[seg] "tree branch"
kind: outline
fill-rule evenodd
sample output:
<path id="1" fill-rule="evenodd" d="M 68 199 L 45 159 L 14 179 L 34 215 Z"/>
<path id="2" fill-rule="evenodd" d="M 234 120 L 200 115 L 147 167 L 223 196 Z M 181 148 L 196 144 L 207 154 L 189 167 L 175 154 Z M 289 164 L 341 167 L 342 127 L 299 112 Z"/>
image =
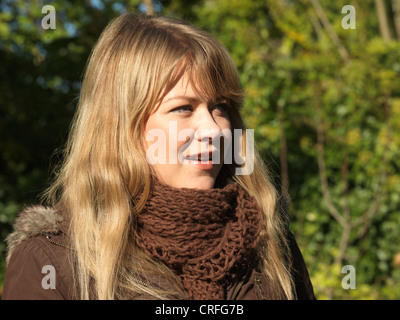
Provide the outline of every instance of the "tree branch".
<path id="1" fill-rule="evenodd" d="M 347 50 L 342 44 L 339 38 L 328 19 L 321 5 L 318 0 L 310 0 L 318 16 L 329 36 L 333 42 L 337 47 L 339 53 L 343 61 L 346 63 L 349 61 L 350 57 Z"/>
<path id="2" fill-rule="evenodd" d="M 392 8 L 394 15 L 394 21 L 396 32 L 397 38 L 400 42 L 400 0 L 392 0 Z"/>
<path id="3" fill-rule="evenodd" d="M 324 128 L 322 117 L 322 113 L 320 99 L 320 92 L 319 87 L 316 91 L 314 96 L 315 98 L 316 118 L 317 126 L 316 130 L 317 134 L 317 159 L 319 171 L 320 180 L 322 189 L 323 197 L 326 203 L 329 212 L 336 221 L 344 228 L 348 225 L 347 221 L 345 219 L 339 212 L 335 206 L 333 202 L 330 194 L 328 182 L 326 173 L 326 169 L 324 157 Z M 318 85 L 315 86 L 318 87 Z"/>
<path id="4" fill-rule="evenodd" d="M 349 200 L 349 177 L 348 179 L 349 170 L 348 155 L 346 150 L 345 149 L 344 153 L 341 171 L 341 178 L 343 186 L 343 211 L 344 217 L 346 221 L 350 221 L 351 218 Z"/>
<path id="5" fill-rule="evenodd" d="M 281 182 L 282 192 L 284 195 L 288 195 L 289 183 L 288 167 L 287 156 L 287 144 L 285 132 L 284 120 L 284 102 L 278 101 L 277 106 L 277 111 L 279 120 L 280 128 L 280 156 L 281 178 Z"/>
<path id="6" fill-rule="evenodd" d="M 387 156 L 389 149 L 389 144 L 391 137 L 391 128 L 390 124 L 391 120 L 391 104 L 389 103 L 390 95 L 391 94 L 387 94 L 385 98 L 385 104 L 384 104 L 387 127 L 386 139 L 384 141 L 384 149 L 383 149 L 380 171 L 378 179 L 378 182 L 374 191 L 374 197 L 370 206 L 364 213 L 361 217 L 354 221 L 353 226 L 364 225 L 358 234 L 358 237 L 361 238 L 365 235 L 372 221 L 373 216 L 378 212 L 384 195 L 383 186 L 387 178 L 387 173 L 386 168 L 388 160 Z"/>
<path id="7" fill-rule="evenodd" d="M 379 24 L 380 30 L 382 37 L 385 41 L 391 40 L 391 36 L 387 17 L 386 12 L 385 5 L 383 0 L 375 0 L 375 2 Z"/>

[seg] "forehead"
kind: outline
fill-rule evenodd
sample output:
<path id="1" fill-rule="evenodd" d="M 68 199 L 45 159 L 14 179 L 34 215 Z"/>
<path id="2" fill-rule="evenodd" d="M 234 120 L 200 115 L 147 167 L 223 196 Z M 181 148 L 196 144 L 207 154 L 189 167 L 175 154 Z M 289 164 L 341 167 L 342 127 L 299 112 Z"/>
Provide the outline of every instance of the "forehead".
<path id="1" fill-rule="evenodd" d="M 194 82 L 186 73 L 172 86 L 172 84 L 169 89 L 165 94 L 162 99 L 162 103 L 168 102 L 172 100 L 184 99 L 188 99 L 205 100 L 200 94 L 198 90 L 193 83 Z"/>

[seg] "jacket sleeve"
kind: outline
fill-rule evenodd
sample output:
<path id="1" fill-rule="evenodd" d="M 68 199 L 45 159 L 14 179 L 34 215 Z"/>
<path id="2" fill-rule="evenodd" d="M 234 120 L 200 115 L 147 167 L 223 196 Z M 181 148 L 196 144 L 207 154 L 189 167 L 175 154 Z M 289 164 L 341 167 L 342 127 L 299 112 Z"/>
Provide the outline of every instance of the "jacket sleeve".
<path id="1" fill-rule="evenodd" d="M 6 270 L 3 295 L 3 300 L 61 300 L 66 298 L 62 293 L 64 286 L 59 276 L 57 278 L 57 260 L 51 257 L 51 252 L 47 252 L 46 248 L 41 245 L 44 240 L 36 237 L 24 241 L 17 245 L 12 253 L 11 257 Z"/>
<path id="2" fill-rule="evenodd" d="M 293 262 L 293 276 L 297 299 L 302 300 L 315 300 L 316 298 L 314 294 L 313 287 L 301 252 L 298 246 L 294 236 L 290 231 L 288 238 L 291 249 L 292 256 Z"/>

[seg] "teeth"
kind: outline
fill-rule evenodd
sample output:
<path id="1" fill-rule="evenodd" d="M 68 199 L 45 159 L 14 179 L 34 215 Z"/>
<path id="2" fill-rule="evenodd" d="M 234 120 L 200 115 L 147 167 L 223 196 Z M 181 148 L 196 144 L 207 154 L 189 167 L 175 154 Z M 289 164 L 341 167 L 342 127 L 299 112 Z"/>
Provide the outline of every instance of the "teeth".
<path id="1" fill-rule="evenodd" d="M 212 157 L 208 156 L 203 158 L 201 157 L 195 156 L 191 156 L 186 158 L 190 160 L 203 161 L 208 161 L 212 160 Z"/>
<path id="2" fill-rule="evenodd" d="M 211 162 L 211 160 L 188 160 L 193 162 L 195 163 L 198 163 Z"/>
<path id="3" fill-rule="evenodd" d="M 201 162 L 205 162 L 212 161 L 212 159 L 208 158 L 203 159 L 201 158 L 188 157 L 187 159 L 193 161 Z"/>

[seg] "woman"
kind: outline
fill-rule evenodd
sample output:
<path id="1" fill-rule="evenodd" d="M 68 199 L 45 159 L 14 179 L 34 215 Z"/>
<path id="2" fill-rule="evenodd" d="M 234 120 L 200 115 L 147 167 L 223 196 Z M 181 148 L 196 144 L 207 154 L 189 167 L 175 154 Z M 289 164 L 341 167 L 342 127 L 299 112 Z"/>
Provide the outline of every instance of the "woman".
<path id="1" fill-rule="evenodd" d="M 238 111 L 242 101 L 242 90 L 235 65 L 224 47 L 210 35 L 176 19 L 127 13 L 114 20 L 103 32 L 90 57 L 84 79 L 77 112 L 74 119 L 63 165 L 47 195 L 52 202 L 50 207 L 37 206 L 26 208 L 16 220 L 13 233 L 8 237 L 7 269 L 3 297 L 7 299 L 305 299 L 314 299 L 312 287 L 300 252 L 288 228 L 277 194 L 257 153 L 246 152 L 245 161 L 238 161 L 238 146 L 248 147 L 250 142 Z M 238 129 L 241 134 L 240 140 L 232 138 Z M 250 163 L 251 171 L 239 171 Z"/>

